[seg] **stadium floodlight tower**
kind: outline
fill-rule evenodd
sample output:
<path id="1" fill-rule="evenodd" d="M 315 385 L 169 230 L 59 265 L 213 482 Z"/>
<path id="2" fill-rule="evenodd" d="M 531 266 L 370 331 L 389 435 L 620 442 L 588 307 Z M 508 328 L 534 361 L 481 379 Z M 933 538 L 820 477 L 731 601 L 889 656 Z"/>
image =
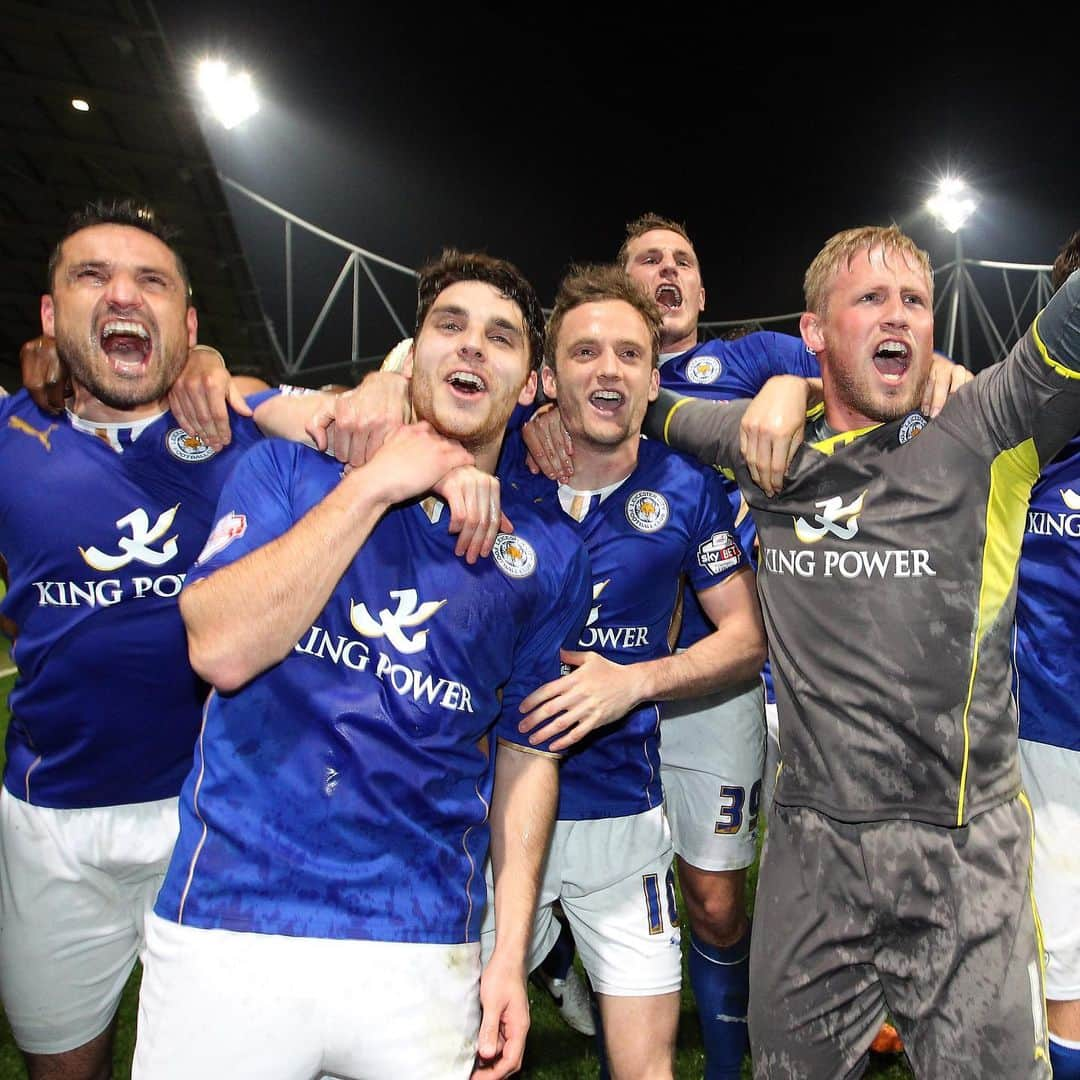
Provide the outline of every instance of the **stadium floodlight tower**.
<path id="1" fill-rule="evenodd" d="M 224 60 L 205 59 L 198 67 L 198 84 L 205 100 L 215 118 L 228 130 L 248 119 L 258 111 L 260 106 L 250 74 L 246 72 L 233 72 Z"/>
<path id="2" fill-rule="evenodd" d="M 971 367 L 970 342 L 964 292 L 965 271 L 961 232 L 963 227 L 977 209 L 977 203 L 964 180 L 957 177 L 946 177 L 940 181 L 936 193 L 926 201 L 926 208 L 938 224 L 955 236 L 955 259 L 950 283 L 951 295 L 945 339 L 943 346 L 946 354 L 953 358 L 957 324 L 959 319 L 961 342 L 961 360 L 966 366 Z"/>

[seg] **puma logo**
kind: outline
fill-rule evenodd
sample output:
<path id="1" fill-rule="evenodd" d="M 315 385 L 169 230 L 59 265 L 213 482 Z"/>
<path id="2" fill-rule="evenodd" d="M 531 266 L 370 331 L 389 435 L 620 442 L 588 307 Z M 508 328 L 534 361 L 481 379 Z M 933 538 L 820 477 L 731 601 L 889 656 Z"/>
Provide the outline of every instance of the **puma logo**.
<path id="1" fill-rule="evenodd" d="M 9 427 L 20 432 L 33 437 L 39 441 L 46 451 L 51 453 L 52 449 L 49 436 L 60 426 L 52 423 L 46 430 L 42 431 L 37 429 L 19 417 L 9 417 Z"/>

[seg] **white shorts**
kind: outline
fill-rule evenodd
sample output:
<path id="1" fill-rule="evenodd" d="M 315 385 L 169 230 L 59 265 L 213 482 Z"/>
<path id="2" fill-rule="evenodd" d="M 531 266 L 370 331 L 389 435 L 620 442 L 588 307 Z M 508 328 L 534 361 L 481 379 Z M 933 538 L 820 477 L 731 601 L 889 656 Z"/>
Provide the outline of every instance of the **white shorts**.
<path id="1" fill-rule="evenodd" d="M 181 926 L 153 914 L 148 921 L 146 961 L 139 1002 L 138 1033 L 132 1075 L 137 1080 L 311 1080 L 324 1074 L 348 1078 L 407 1077 L 419 1080 L 467 1080 L 473 1070 L 480 1017 L 479 994 L 480 961 L 478 944 L 441 945 L 293 937 Z"/>
<path id="2" fill-rule="evenodd" d="M 177 799 L 89 809 L 55 809 L 36 806 L 14 797 L 5 788 L 0 795 L 0 977 L 3 1004 L 19 1048 L 31 1054 L 57 1054 L 81 1047 L 108 1028 L 137 956 L 144 947 L 144 922 L 154 903 L 178 833 Z"/>
<path id="3" fill-rule="evenodd" d="M 691 701 L 666 702 L 662 707 L 661 754 L 664 795 L 676 854 L 695 868 L 711 871 L 735 870 L 749 866 L 755 860 L 765 748 L 764 698 L 760 683 L 736 694 L 718 694 Z"/>
<path id="4" fill-rule="evenodd" d="M 670 832 L 661 806 L 640 814 L 607 819 L 556 822 L 543 877 L 527 967 L 532 972 L 550 952 L 560 932 L 553 906 L 558 900 L 571 927 L 582 963 L 596 992 L 616 996 L 652 996 L 678 991 L 681 984 L 681 940 L 675 903 Z M 493 904 L 489 903 L 482 936 L 485 960 L 494 946 Z"/>
<path id="5" fill-rule="evenodd" d="M 762 780 L 762 796 L 760 810 L 760 820 L 765 820 L 773 800 L 780 762 L 779 728 L 777 704 L 766 700 L 764 708 L 767 733 L 767 739 Z"/>
<path id="6" fill-rule="evenodd" d="M 1035 817 L 1035 840 L 1033 870 L 1035 897 L 1043 931 L 1043 943 L 1047 955 L 1046 994 L 1050 1000 L 1080 1000 L 1080 830 L 1080 752 L 1032 741 L 1019 740 L 1020 760 L 1023 780 Z"/>

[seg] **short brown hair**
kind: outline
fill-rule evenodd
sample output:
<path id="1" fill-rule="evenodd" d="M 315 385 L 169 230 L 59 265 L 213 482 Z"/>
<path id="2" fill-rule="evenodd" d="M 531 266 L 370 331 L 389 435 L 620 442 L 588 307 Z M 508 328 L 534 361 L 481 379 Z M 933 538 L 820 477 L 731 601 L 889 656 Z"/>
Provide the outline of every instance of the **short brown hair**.
<path id="1" fill-rule="evenodd" d="M 528 344 L 530 368 L 536 370 L 540 366 L 544 351 L 544 317 L 541 305 L 531 284 L 512 263 L 481 253 L 463 253 L 453 249 L 446 249 L 438 259 L 425 265 L 419 273 L 418 300 L 414 336 L 418 336 L 425 320 L 439 295 L 451 285 L 465 281 L 480 281 L 493 287 L 507 299 L 515 303 L 522 313 Z"/>
<path id="2" fill-rule="evenodd" d="M 1076 230 L 1059 252 L 1053 263 L 1051 274 L 1051 286 L 1055 292 L 1061 287 L 1072 272 L 1080 268 L 1080 230 Z"/>
<path id="3" fill-rule="evenodd" d="M 625 301 L 641 315 L 650 337 L 653 367 L 659 362 L 662 315 L 659 307 L 652 298 L 644 294 L 619 265 L 599 264 L 572 267 L 560 284 L 546 333 L 546 362 L 554 371 L 556 344 L 563 320 L 568 312 L 587 303 L 610 301 Z"/>
<path id="4" fill-rule="evenodd" d="M 896 252 L 923 271 L 929 284 L 931 299 L 933 295 L 933 273 L 928 254 L 894 224 L 888 227 L 866 226 L 840 232 L 830 238 L 808 267 L 804 279 L 804 292 L 807 311 L 824 314 L 829 286 L 841 267 L 849 269 L 856 255 L 881 247 L 884 256 L 889 252 Z"/>
<path id="5" fill-rule="evenodd" d="M 192 290 L 190 278 L 184 261 L 174 245 L 174 241 L 179 234 L 178 230 L 164 223 L 151 206 L 133 198 L 98 198 L 85 204 L 71 215 L 61 236 L 51 252 L 47 266 L 47 291 L 52 292 L 56 270 L 62 257 L 62 246 L 68 238 L 85 229 L 100 225 L 115 224 L 139 229 L 150 234 L 162 242 L 174 256 L 179 274 L 190 300 Z"/>
<path id="6" fill-rule="evenodd" d="M 620 247 L 615 260 L 621 267 L 625 268 L 629 255 L 629 245 L 636 239 L 648 232 L 658 230 L 671 231 L 683 237 L 693 249 L 693 244 L 684 224 L 651 212 L 648 212 L 627 223 L 625 239 Z"/>

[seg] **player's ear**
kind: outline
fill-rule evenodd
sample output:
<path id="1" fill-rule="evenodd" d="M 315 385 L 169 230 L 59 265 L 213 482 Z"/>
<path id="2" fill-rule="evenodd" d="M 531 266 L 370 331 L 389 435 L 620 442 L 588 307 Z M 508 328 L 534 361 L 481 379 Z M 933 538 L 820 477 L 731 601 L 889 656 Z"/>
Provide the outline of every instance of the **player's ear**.
<path id="1" fill-rule="evenodd" d="M 55 337 L 55 316 L 53 299 L 51 294 L 43 294 L 41 298 L 40 309 L 41 322 L 43 332 L 46 336 Z"/>
<path id="2" fill-rule="evenodd" d="M 800 331 L 805 344 L 816 354 L 824 351 L 825 344 L 822 329 L 821 317 L 812 312 L 804 312 L 800 319 Z"/>
<path id="3" fill-rule="evenodd" d="M 655 366 L 651 372 L 650 383 L 648 395 L 648 401 L 652 402 L 657 399 L 659 390 L 659 369 Z"/>
<path id="4" fill-rule="evenodd" d="M 552 368 L 546 362 L 541 369 L 542 384 L 545 396 L 551 400 L 557 399 L 557 387 L 555 374 Z"/>
<path id="5" fill-rule="evenodd" d="M 703 284 L 700 290 L 699 307 L 699 314 L 705 311 L 706 293 Z"/>
<path id="6" fill-rule="evenodd" d="M 186 321 L 188 336 L 188 342 L 189 348 L 193 347 L 197 342 L 198 319 L 196 309 L 189 305 L 186 315 Z"/>
<path id="7" fill-rule="evenodd" d="M 408 379 L 411 379 L 413 375 L 414 359 L 414 354 L 415 346 L 411 338 L 409 345 L 402 360 L 401 369 L 401 374 Z"/>
<path id="8" fill-rule="evenodd" d="M 518 404 L 526 406 L 532 404 L 536 396 L 537 384 L 537 374 L 535 370 L 530 370 L 529 374 L 523 387 L 518 397 Z"/>

